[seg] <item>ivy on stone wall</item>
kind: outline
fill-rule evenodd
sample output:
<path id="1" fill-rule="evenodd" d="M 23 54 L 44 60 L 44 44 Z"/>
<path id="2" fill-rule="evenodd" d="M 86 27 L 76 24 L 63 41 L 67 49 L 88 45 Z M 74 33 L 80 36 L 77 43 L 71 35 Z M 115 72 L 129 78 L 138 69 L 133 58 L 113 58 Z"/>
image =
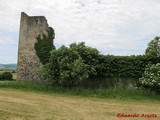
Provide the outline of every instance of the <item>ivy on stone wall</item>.
<path id="1" fill-rule="evenodd" d="M 34 47 L 36 51 L 36 53 L 39 58 L 41 63 L 44 65 L 49 62 L 50 54 L 51 56 L 50 51 L 56 48 L 55 47 L 53 44 L 54 35 L 54 31 L 52 27 L 49 27 L 47 30 L 47 35 L 43 33 L 43 35 L 38 35 L 37 40 L 37 42 L 36 42 Z"/>

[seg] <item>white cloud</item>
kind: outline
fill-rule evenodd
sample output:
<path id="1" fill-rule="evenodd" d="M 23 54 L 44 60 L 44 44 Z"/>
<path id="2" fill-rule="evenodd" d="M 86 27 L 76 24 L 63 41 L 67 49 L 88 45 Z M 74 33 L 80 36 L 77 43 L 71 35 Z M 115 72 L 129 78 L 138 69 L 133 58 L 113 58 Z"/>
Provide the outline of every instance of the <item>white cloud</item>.
<path id="1" fill-rule="evenodd" d="M 55 42 L 58 44 L 63 44 L 67 45 L 73 42 L 78 42 L 85 41 L 89 45 L 98 49 L 103 53 L 107 54 L 124 55 L 139 54 L 143 54 L 148 42 L 154 37 L 159 34 L 160 28 L 159 26 L 160 22 L 160 1 L 156 0 L 93 0 L 59 0 L 55 1 L 45 0 L 1 0 L 0 5 L 0 32 L 19 33 L 20 12 L 25 11 L 28 15 L 35 16 L 43 15 L 48 19 L 49 25 L 55 29 L 56 37 Z M 19 39 L 10 39 L 10 37 L 1 35 L 0 41 L 0 45 L 5 44 L 11 45 L 13 41 L 16 47 Z M 4 38 L 7 41 L 3 41 Z"/>
<path id="2" fill-rule="evenodd" d="M 17 58 L 15 57 L 11 57 L 13 56 L 9 57 L 11 56 L 0 56 L 0 60 L 1 64 L 8 64 L 15 63 L 16 60 L 17 62 Z"/>
<path id="3" fill-rule="evenodd" d="M 1 36 L 0 40 L 0 44 L 1 46 L 5 46 L 16 45 L 16 40 L 15 42 L 14 38 L 12 38 L 9 36 Z"/>

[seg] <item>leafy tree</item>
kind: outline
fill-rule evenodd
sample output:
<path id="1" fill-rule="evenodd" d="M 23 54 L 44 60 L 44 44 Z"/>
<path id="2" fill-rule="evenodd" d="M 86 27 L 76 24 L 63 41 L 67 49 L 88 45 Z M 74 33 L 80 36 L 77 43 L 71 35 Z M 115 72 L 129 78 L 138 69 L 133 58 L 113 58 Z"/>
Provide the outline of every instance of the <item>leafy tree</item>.
<path id="1" fill-rule="evenodd" d="M 42 76 L 43 80 L 47 80 L 48 83 L 53 85 L 57 85 L 65 87 L 71 87 L 80 85 L 82 81 L 88 78 L 88 73 L 87 66 L 83 61 L 81 57 L 77 52 L 70 49 L 64 46 L 63 46 L 57 50 L 52 50 L 51 55 L 50 62 L 43 67 Z"/>
<path id="2" fill-rule="evenodd" d="M 37 40 L 36 44 L 35 42 L 35 47 L 36 53 L 40 60 L 40 61 L 43 65 L 49 62 L 50 54 L 51 56 L 50 51 L 53 49 L 55 49 L 55 47 L 53 44 L 54 35 L 54 31 L 53 28 L 49 27 L 47 31 L 47 35 L 44 34 L 44 32 L 42 36 L 40 35 L 38 35 Z"/>
<path id="3" fill-rule="evenodd" d="M 153 58 L 158 57 L 160 57 L 160 37 L 158 36 L 156 37 L 148 43 L 148 46 L 145 52 L 146 55 Z"/>
<path id="4" fill-rule="evenodd" d="M 98 66 L 98 62 L 100 62 L 98 60 L 100 56 L 99 53 L 99 51 L 97 49 L 86 46 L 84 42 L 81 42 L 77 44 L 76 43 L 72 43 L 70 46 L 70 48 L 72 51 L 76 51 L 81 57 L 83 61 L 87 66 L 88 64 L 87 70 L 88 68 L 89 74 L 89 76 L 92 77 L 97 75 L 98 74 L 97 70 Z"/>

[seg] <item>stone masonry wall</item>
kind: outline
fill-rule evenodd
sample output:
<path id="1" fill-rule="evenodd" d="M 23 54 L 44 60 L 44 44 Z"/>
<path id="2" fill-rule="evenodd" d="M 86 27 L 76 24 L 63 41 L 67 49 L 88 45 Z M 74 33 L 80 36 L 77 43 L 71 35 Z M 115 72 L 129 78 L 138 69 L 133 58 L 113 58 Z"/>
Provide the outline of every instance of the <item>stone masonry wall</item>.
<path id="1" fill-rule="evenodd" d="M 46 18 L 43 16 L 35 16 L 31 17 L 26 14 L 27 13 L 22 12 L 21 15 L 20 28 L 19 37 L 19 41 L 18 58 L 17 76 L 18 81 L 19 80 L 36 80 L 39 78 L 39 74 L 41 65 L 40 61 L 36 54 L 34 47 L 36 41 L 36 37 L 40 34 L 45 33 L 46 35 L 46 31 L 48 28 L 48 26 Z"/>

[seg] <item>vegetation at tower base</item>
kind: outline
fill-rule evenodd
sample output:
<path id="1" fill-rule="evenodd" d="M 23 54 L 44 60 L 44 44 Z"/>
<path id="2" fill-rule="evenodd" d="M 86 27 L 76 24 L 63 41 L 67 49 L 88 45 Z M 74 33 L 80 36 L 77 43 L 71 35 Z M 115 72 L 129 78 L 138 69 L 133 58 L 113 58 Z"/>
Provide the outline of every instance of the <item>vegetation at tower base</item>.
<path id="1" fill-rule="evenodd" d="M 44 32 L 42 36 L 40 35 L 38 35 L 37 40 L 36 44 L 35 42 L 35 47 L 36 53 L 40 60 L 40 61 L 43 65 L 49 62 L 50 54 L 51 56 L 50 51 L 56 48 L 55 47 L 53 44 L 54 35 L 54 31 L 53 28 L 49 27 L 47 30 L 47 35 L 44 34 Z"/>

